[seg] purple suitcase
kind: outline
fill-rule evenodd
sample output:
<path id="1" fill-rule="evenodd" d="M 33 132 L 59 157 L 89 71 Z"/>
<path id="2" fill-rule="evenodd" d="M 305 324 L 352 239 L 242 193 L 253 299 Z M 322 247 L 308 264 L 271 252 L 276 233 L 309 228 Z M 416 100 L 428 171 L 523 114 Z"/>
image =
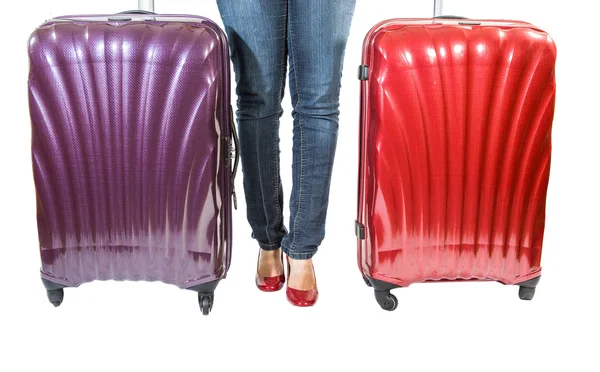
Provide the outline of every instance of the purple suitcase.
<path id="1" fill-rule="evenodd" d="M 237 141 L 230 103 L 229 51 L 226 36 L 216 24 L 205 18 L 194 16 L 159 15 L 135 11 L 114 15 L 66 16 L 49 20 L 35 30 L 29 40 L 30 73 L 28 82 L 32 138 L 32 160 L 37 202 L 37 220 L 41 261 L 41 276 L 51 302 L 57 307 L 63 300 L 63 289 L 98 280 L 159 281 L 197 292 L 202 311 L 206 316 L 212 308 L 214 291 L 219 281 L 226 276 L 231 260 L 231 210 L 236 198 L 233 183 L 238 164 Z"/>

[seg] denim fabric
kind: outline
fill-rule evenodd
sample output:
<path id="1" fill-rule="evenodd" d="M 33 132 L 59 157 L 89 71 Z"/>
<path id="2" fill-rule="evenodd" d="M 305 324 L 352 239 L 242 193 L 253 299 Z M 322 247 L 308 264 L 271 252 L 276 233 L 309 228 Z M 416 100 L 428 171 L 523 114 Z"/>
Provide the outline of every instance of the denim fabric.
<path id="1" fill-rule="evenodd" d="M 218 6 L 229 40 L 236 81 L 237 115 L 244 191 L 247 205 L 247 218 L 252 229 L 252 237 L 257 240 L 261 248 L 271 250 L 281 247 L 286 254 L 295 259 L 309 259 L 316 253 L 324 237 L 332 171 L 338 135 L 339 101 L 344 54 L 356 0 L 218 0 Z M 290 199 L 289 232 L 283 220 L 283 194 L 280 173 L 279 124 L 283 113 L 281 104 L 285 89 L 288 60 L 290 92 L 293 109 L 293 160 L 292 169 L 293 181 Z"/>

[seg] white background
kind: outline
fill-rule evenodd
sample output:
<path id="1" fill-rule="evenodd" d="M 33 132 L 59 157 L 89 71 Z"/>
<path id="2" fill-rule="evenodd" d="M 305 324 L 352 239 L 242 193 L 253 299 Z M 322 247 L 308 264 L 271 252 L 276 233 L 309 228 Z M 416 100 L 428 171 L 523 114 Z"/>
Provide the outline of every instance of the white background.
<path id="1" fill-rule="evenodd" d="M 333 181 L 326 240 L 314 260 L 321 297 L 315 308 L 299 309 L 286 302 L 284 291 L 272 294 L 259 292 L 253 283 L 258 246 L 251 240 L 245 217 L 243 195 L 234 218 L 234 249 L 231 271 L 216 291 L 214 311 L 207 318 L 200 314 L 195 293 L 158 283 L 94 282 L 65 292 L 65 302 L 57 309 L 48 303 L 39 275 L 35 203 L 30 154 L 30 130 L 26 86 L 28 70 L 26 40 L 35 27 L 50 17 L 67 14 L 119 12 L 137 7 L 135 1 L 22 0 L 5 4 L 2 26 L 0 157 L 0 243 L 0 371 L 194 371 L 259 370 L 270 371 L 337 370 L 387 371 L 544 371 L 548 370 L 599 371 L 598 350 L 598 287 L 596 283 L 600 248 L 597 237 L 600 226 L 599 136 L 600 76 L 598 72 L 597 2 L 578 0 L 565 1 L 521 0 L 447 0 L 445 13 L 478 18 L 509 18 L 529 21 L 548 31 L 558 45 L 557 79 L 558 87 L 543 263 L 543 277 L 533 302 L 519 301 L 516 288 L 493 283 L 420 284 L 393 292 L 399 297 L 399 309 L 385 313 L 375 302 L 372 291 L 363 284 L 356 262 L 356 242 L 352 228 L 356 209 L 356 185 L 359 84 L 356 75 L 363 39 L 371 25 L 390 17 L 429 17 L 433 8 L 430 0 L 358 0 L 345 61 L 338 152 Z M 221 23 L 214 0 L 185 1 L 156 0 L 157 12 L 201 14 Z M 291 184 L 291 109 L 287 93 L 282 128 L 282 173 L 287 201 Z M 241 177 L 236 184 L 241 193 Z"/>

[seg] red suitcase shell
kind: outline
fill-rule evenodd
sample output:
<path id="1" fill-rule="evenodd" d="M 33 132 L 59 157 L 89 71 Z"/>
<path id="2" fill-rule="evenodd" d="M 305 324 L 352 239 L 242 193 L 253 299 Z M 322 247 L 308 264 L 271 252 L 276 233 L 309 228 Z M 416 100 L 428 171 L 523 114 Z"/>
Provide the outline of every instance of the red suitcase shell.
<path id="1" fill-rule="evenodd" d="M 396 299 L 388 291 L 397 286 L 405 287 L 418 282 L 454 280 L 487 280 L 520 285 L 520 298 L 531 299 L 541 272 L 540 266 L 545 219 L 545 207 L 551 156 L 551 136 L 555 99 L 555 45 L 547 33 L 528 23 L 441 18 L 428 19 L 394 19 L 377 24 L 365 38 L 361 71 L 361 107 L 358 208 L 357 224 L 359 266 L 369 284 L 375 287 L 380 305 L 392 311 Z"/>

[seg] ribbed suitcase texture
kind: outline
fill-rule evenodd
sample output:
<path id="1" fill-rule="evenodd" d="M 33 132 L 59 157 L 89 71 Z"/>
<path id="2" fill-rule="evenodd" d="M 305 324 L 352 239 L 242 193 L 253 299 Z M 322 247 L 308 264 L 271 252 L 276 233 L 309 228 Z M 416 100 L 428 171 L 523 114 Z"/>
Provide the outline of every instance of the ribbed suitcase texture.
<path id="1" fill-rule="evenodd" d="M 419 282 L 447 280 L 490 280 L 511 284 L 536 281 L 541 273 L 541 257 L 551 153 L 551 136 L 555 99 L 555 45 L 547 33 L 527 23 L 444 19 L 397 19 L 384 22 L 372 28 L 364 42 L 360 150 L 360 164 L 357 226 L 365 238 L 358 240 L 358 258 L 360 269 L 374 283 L 381 282 L 404 287 Z"/>
<path id="2" fill-rule="evenodd" d="M 229 55 L 226 37 L 217 25 L 205 18 L 188 16 L 101 15 L 62 17 L 48 21 L 35 30 L 29 41 L 30 73 L 28 81 L 32 130 L 32 153 L 41 259 L 41 277 L 60 286 L 74 287 L 96 280 L 132 280 L 161 281 L 184 289 L 223 279 L 228 269 L 231 255 L 231 221 L 232 167 L 230 148 L 233 125 L 230 121 Z"/>

